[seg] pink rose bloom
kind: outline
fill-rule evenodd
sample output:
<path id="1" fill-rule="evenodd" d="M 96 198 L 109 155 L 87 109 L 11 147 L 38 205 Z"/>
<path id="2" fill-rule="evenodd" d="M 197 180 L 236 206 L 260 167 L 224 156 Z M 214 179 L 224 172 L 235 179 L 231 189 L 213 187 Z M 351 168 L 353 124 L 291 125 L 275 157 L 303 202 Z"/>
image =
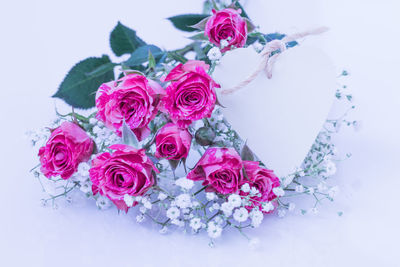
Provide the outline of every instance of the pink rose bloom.
<path id="1" fill-rule="evenodd" d="M 143 196 L 155 183 L 155 172 L 159 172 L 156 168 L 153 163 L 146 155 L 144 149 L 138 149 L 125 145 L 113 145 L 108 148 L 115 150 L 112 154 L 106 152 L 99 155 L 92 160 L 92 167 L 89 172 L 92 183 L 92 189 L 94 196 L 98 193 L 108 197 L 119 209 L 127 212 L 129 208 L 124 201 L 124 195 L 127 194 L 131 196 Z"/>
<path id="2" fill-rule="evenodd" d="M 179 160 L 187 157 L 190 149 L 192 137 L 188 130 L 179 128 L 176 124 L 172 123 L 168 123 L 160 129 L 155 138 L 156 144 L 156 149 L 155 156 L 158 158 L 165 158 L 171 160 Z"/>
<path id="3" fill-rule="evenodd" d="M 173 82 L 166 88 L 166 95 L 163 99 L 164 107 L 169 114 L 173 122 L 178 124 L 179 127 L 186 127 L 194 121 L 200 119 L 207 117 L 210 117 L 216 102 L 216 96 L 215 89 L 220 87 L 207 73 L 209 66 L 202 61 L 190 60 L 184 64 L 180 64 L 173 69 L 164 80 Z"/>
<path id="4" fill-rule="evenodd" d="M 267 202 L 272 200 L 277 197 L 273 192 L 273 188 L 279 187 L 280 183 L 279 178 L 275 175 L 273 171 L 259 166 L 259 162 L 249 161 L 243 161 L 244 169 L 248 180 L 243 180 L 243 183 L 239 186 L 241 186 L 245 183 L 249 183 L 250 187 L 254 187 L 258 190 L 261 195 L 260 197 L 256 196 L 251 197 L 250 200 L 254 200 L 253 202 L 255 206 L 261 207 L 261 202 Z M 249 195 L 241 191 L 239 195 Z M 252 209 L 252 206 L 247 208 Z"/>
<path id="5" fill-rule="evenodd" d="M 214 147 L 212 148 L 208 148 L 193 170 L 187 175 L 187 178 L 195 181 L 204 180 L 203 185 L 208 185 L 205 191 L 214 191 L 223 194 L 229 194 L 238 192 L 239 186 L 243 180 L 242 167 L 243 169 L 242 161 L 238 153 L 232 148 L 220 148 Z"/>
<path id="6" fill-rule="evenodd" d="M 213 14 L 207 21 L 205 28 L 205 35 L 208 36 L 210 42 L 220 47 L 222 39 L 228 41 L 228 45 L 221 50 L 223 52 L 230 50 L 232 46 L 238 47 L 242 47 L 246 44 L 247 36 L 247 24 L 244 18 L 240 17 L 241 10 L 237 10 L 228 8 L 218 11 L 213 10 Z"/>
<path id="7" fill-rule="evenodd" d="M 117 81 L 113 81 L 108 83 L 102 84 L 98 90 L 96 96 L 96 106 L 98 110 L 96 118 L 105 123 L 108 128 L 115 130 L 118 135 L 121 136 L 121 127 L 124 121 L 132 130 L 140 141 L 149 135 L 150 131 L 148 127 L 149 122 L 155 117 L 158 111 L 159 96 L 165 93 L 160 85 L 153 81 L 149 80 L 144 76 L 139 74 L 129 74 Z"/>
<path id="8" fill-rule="evenodd" d="M 41 147 L 38 154 L 40 158 L 41 166 L 41 172 L 48 178 L 59 175 L 64 179 L 70 178 L 77 170 L 78 166 L 81 162 L 89 160 L 93 150 L 93 142 L 83 129 L 76 124 L 71 122 L 63 122 L 59 127 L 53 130 L 45 146 Z"/>

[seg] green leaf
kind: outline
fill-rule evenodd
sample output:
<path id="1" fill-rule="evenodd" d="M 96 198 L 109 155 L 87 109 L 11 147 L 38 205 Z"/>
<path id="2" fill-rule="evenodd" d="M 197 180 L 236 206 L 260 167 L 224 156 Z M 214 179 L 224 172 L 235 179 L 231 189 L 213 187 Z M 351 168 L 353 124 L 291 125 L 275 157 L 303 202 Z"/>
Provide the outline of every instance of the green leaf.
<path id="1" fill-rule="evenodd" d="M 122 127 L 122 140 L 125 145 L 128 145 L 133 147 L 138 148 L 138 143 L 139 143 L 136 136 L 126 123 L 124 120 Z"/>
<path id="2" fill-rule="evenodd" d="M 187 38 L 195 41 L 204 41 L 208 40 L 207 36 L 205 36 L 204 32 L 199 32 L 201 33 L 198 33 L 192 36 L 191 36 Z"/>
<path id="3" fill-rule="evenodd" d="M 153 57 L 154 57 L 156 61 L 160 59 L 165 53 L 164 51 L 163 51 L 158 47 L 154 45 L 147 45 L 140 47 L 137 49 L 132 53 L 130 58 L 124 62 L 125 65 L 130 66 L 137 66 L 142 64 L 148 61 L 149 59 L 149 53 L 151 53 Z"/>
<path id="4" fill-rule="evenodd" d="M 196 31 L 196 29 L 191 27 L 191 26 L 196 24 L 198 23 L 210 15 L 204 14 L 185 14 L 183 15 L 179 15 L 168 18 L 173 24 L 177 29 L 184 31 L 191 32 Z"/>
<path id="5" fill-rule="evenodd" d="M 254 161 L 254 155 L 250 148 L 249 148 L 247 144 L 245 144 L 242 149 L 241 154 L 242 161 L 243 160 L 250 161 Z"/>
<path id="6" fill-rule="evenodd" d="M 148 63 L 149 61 L 148 68 L 150 69 L 154 69 L 156 65 L 156 61 L 153 55 L 152 55 L 151 51 L 149 51 L 148 58 Z"/>
<path id="7" fill-rule="evenodd" d="M 116 64 L 111 62 L 108 56 L 104 55 L 101 58 L 91 57 L 77 63 L 68 73 L 59 87 L 57 92 L 52 96 L 62 99 L 71 106 L 78 108 L 87 109 L 93 107 L 95 104 L 95 94 L 101 84 L 115 79 L 113 69 Z"/>
<path id="8" fill-rule="evenodd" d="M 118 22 L 117 26 L 113 30 L 110 35 L 110 44 L 111 48 L 115 55 L 120 56 L 127 53 L 131 53 L 141 46 L 146 45 L 146 43 L 136 35 L 136 31 L 133 30 L 123 25 L 122 23 Z"/>

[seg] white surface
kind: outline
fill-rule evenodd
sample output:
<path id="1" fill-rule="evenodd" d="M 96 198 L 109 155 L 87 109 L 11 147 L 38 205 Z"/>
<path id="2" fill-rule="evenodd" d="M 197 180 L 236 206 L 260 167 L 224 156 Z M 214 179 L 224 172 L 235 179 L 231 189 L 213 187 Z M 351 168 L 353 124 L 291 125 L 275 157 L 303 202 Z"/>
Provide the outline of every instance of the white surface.
<path id="1" fill-rule="evenodd" d="M 293 173 L 302 164 L 323 125 L 327 118 L 333 102 L 336 88 L 336 75 L 334 65 L 329 56 L 318 48 L 304 44 L 285 51 L 279 57 L 273 67 L 273 76 L 269 80 L 263 70 L 258 76 L 246 86 L 228 95 L 218 94 L 219 102 L 225 107 L 222 111 L 225 117 L 242 139 L 246 140 L 247 145 L 268 168 L 272 169 L 280 178 Z M 227 53 L 216 67 L 212 77 L 222 86 L 218 91 L 231 88 L 243 81 L 259 66 L 261 57 L 252 47 L 235 49 Z"/>
<path id="2" fill-rule="evenodd" d="M 76 204 L 56 211 L 39 207 L 40 187 L 27 171 L 38 162 L 29 146 L 21 137 L 27 129 L 46 125 L 54 116 L 53 100 L 49 96 L 53 94 L 67 71 L 77 61 L 88 56 L 99 56 L 105 52 L 109 54 L 108 35 L 118 19 L 137 30 L 144 40 L 169 48 L 179 47 L 187 41 L 164 18 L 176 14 L 200 11 L 200 1 L 2 1 L 0 5 L 1 49 L 1 66 L 0 113 L 2 149 L 0 156 L 1 183 L 0 190 L 1 215 L 0 224 L 0 266 L 253 266 L 397 266 L 399 231 L 399 197 L 400 177 L 399 172 L 400 152 L 399 131 L 400 97 L 398 72 L 400 68 L 399 41 L 400 36 L 398 11 L 400 6 L 397 0 L 358 0 L 314 1 L 284 0 L 247 0 L 247 10 L 255 22 L 266 32 L 277 30 L 292 32 L 323 24 L 331 27 L 331 31 L 319 39 L 322 45 L 335 60 L 339 72 L 343 66 L 352 73 L 346 82 L 355 94 L 358 111 L 353 115 L 363 121 L 363 130 L 356 134 L 347 130 L 337 141 L 340 149 L 353 152 L 353 158 L 341 164 L 336 178 L 342 192 L 335 204 L 326 204 L 318 216 L 291 215 L 283 220 L 272 217 L 250 235 L 260 237 L 262 244 L 261 250 L 251 251 L 240 234 L 226 234 L 214 249 L 210 249 L 204 236 L 193 237 L 176 234 L 161 236 L 156 230 L 136 224 L 131 216 L 119 215 L 113 210 L 98 212 L 93 203 Z M 335 215 L 338 210 L 344 210 L 343 218 Z"/>

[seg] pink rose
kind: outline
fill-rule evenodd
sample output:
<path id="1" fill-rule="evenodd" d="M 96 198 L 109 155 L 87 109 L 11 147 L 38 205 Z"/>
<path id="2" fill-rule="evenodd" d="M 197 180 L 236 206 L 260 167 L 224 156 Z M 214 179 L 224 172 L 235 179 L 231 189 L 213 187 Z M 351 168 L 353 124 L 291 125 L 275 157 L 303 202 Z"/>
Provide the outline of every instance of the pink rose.
<path id="1" fill-rule="evenodd" d="M 108 148 L 115 150 L 112 154 L 106 152 L 99 155 L 92 160 L 92 167 L 89 172 L 90 174 L 90 178 L 93 184 L 92 189 L 94 196 L 99 192 L 102 195 L 106 196 L 121 210 L 127 211 L 129 207 L 126 204 L 124 200 L 124 195 L 127 194 L 131 196 L 143 196 L 155 183 L 155 172 L 159 172 L 156 168 L 153 163 L 146 155 L 144 149 L 138 149 L 125 145 L 113 145 Z"/>
<path id="2" fill-rule="evenodd" d="M 79 163 L 89 160 L 90 156 L 93 151 L 93 142 L 83 129 L 76 124 L 71 122 L 63 122 L 59 127 L 53 130 L 45 146 L 41 147 L 38 154 L 40 158 L 41 166 L 41 172 L 48 178 L 59 175 L 64 179 L 70 178 L 77 170 Z"/>
<path id="3" fill-rule="evenodd" d="M 208 36 L 210 42 L 220 47 L 222 39 L 228 41 L 228 45 L 221 50 L 223 52 L 230 50 L 232 46 L 238 47 L 242 47 L 246 44 L 247 36 L 247 24 L 244 18 L 240 17 L 241 10 L 237 10 L 228 8 L 218 11 L 213 10 L 213 14 L 207 21 L 205 28 L 205 35 Z"/>
<path id="4" fill-rule="evenodd" d="M 215 106 L 216 100 L 216 94 L 214 88 L 219 88 L 220 87 L 207 73 L 209 66 L 202 61 L 190 60 L 184 64 L 180 64 L 169 73 L 165 79 L 165 81 L 173 81 L 166 89 L 166 95 L 163 99 L 165 109 L 168 111 L 173 122 L 178 124 L 179 127 L 186 127 L 191 123 L 196 120 L 211 116 L 211 114 Z"/>
<path id="5" fill-rule="evenodd" d="M 188 130 L 179 128 L 176 124 L 168 123 L 160 129 L 156 137 L 156 151 L 155 156 L 158 158 L 165 158 L 171 160 L 179 160 L 187 157 L 190 149 L 192 137 Z"/>
<path id="6" fill-rule="evenodd" d="M 96 94 L 96 106 L 98 110 L 96 118 L 104 122 L 107 127 L 114 129 L 119 136 L 121 136 L 121 127 L 125 121 L 135 134 L 139 140 L 145 139 L 150 132 L 148 125 L 151 120 L 155 117 L 158 111 L 159 96 L 164 93 L 162 87 L 154 81 L 148 80 L 145 76 L 138 74 L 129 74 L 117 81 L 113 81 L 108 83 L 102 84 Z"/>
<path id="7" fill-rule="evenodd" d="M 203 185 L 208 185 L 205 191 L 215 191 L 222 194 L 229 194 L 237 192 L 243 179 L 242 167 L 242 161 L 238 153 L 232 148 L 218 148 L 214 147 L 212 148 L 208 148 L 193 170 L 187 175 L 187 178 L 195 181 L 204 180 Z"/>
<path id="8" fill-rule="evenodd" d="M 275 175 L 273 171 L 259 166 L 259 162 L 247 161 L 243 161 L 244 169 L 248 180 L 243 180 L 241 186 L 245 183 L 249 183 L 250 187 L 255 187 L 259 192 L 262 196 L 254 196 L 250 198 L 253 202 L 255 206 L 261 207 L 261 202 L 267 202 L 272 200 L 278 197 L 273 193 L 273 189 L 280 186 L 279 178 Z M 249 195 L 241 191 L 240 194 L 243 195 Z"/>

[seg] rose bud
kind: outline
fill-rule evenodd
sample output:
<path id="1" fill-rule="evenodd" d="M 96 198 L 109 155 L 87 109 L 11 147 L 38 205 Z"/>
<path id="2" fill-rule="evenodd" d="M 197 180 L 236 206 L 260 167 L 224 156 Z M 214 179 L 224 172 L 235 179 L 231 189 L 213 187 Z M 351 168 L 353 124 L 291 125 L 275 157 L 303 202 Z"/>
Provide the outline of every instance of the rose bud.
<path id="1" fill-rule="evenodd" d="M 222 52 L 225 52 L 231 49 L 232 46 L 237 47 L 242 47 L 246 44 L 247 36 L 247 24 L 244 18 L 242 18 L 240 14 L 241 10 L 236 10 L 231 8 L 227 8 L 219 11 L 213 10 L 213 14 L 207 21 L 205 28 L 205 35 L 208 36 L 210 42 L 220 47 Z M 220 44 L 225 42 L 224 48 Z"/>
<path id="2" fill-rule="evenodd" d="M 179 128 L 176 124 L 172 123 L 168 123 L 160 129 L 155 138 L 156 144 L 156 149 L 155 156 L 158 158 L 165 158 L 169 160 L 179 160 L 187 157 L 190 149 L 192 137 L 188 130 Z"/>
<path id="3" fill-rule="evenodd" d="M 77 170 L 78 166 L 81 162 L 89 160 L 90 156 L 93 151 L 94 143 L 82 128 L 76 124 L 71 122 L 63 122 L 59 127 L 53 130 L 45 146 L 41 147 L 38 154 L 40 158 L 41 166 L 41 172 L 48 178 L 59 175 L 64 179 L 70 178 Z"/>

